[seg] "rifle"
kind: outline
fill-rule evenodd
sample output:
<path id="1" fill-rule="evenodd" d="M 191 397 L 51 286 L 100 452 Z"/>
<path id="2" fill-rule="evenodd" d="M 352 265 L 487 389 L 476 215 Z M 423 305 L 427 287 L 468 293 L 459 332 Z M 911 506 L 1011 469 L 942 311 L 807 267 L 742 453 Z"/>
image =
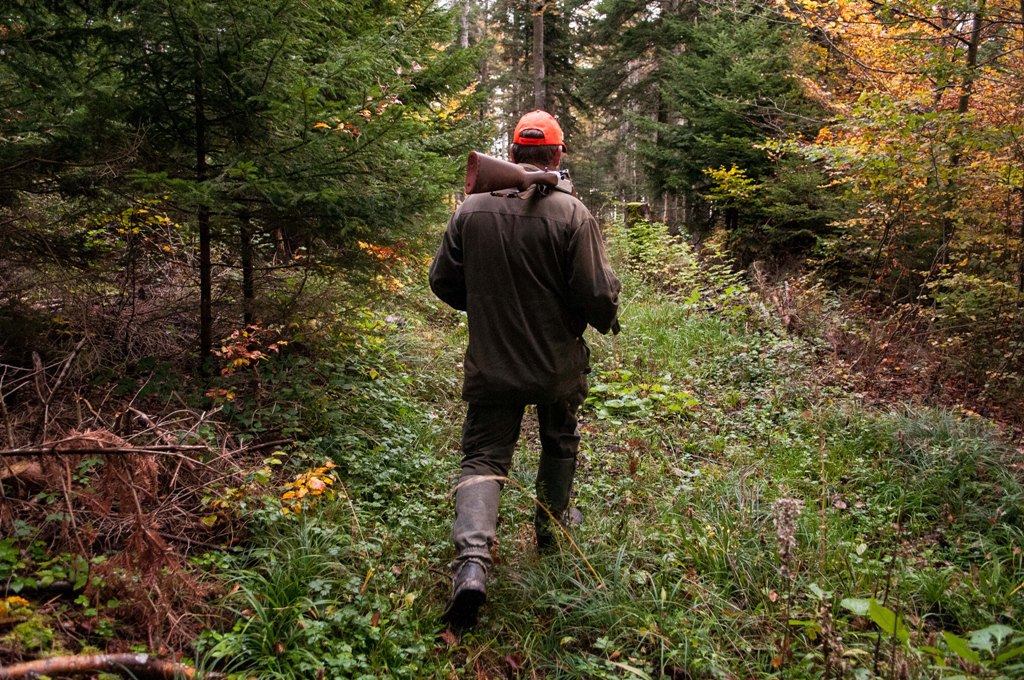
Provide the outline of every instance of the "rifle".
<path id="1" fill-rule="evenodd" d="M 516 164 L 486 155 L 472 150 L 467 159 L 465 186 L 465 194 L 487 193 L 507 189 L 515 189 L 522 191 L 535 184 L 553 188 L 558 184 L 562 176 L 559 171 L 529 171 Z"/>

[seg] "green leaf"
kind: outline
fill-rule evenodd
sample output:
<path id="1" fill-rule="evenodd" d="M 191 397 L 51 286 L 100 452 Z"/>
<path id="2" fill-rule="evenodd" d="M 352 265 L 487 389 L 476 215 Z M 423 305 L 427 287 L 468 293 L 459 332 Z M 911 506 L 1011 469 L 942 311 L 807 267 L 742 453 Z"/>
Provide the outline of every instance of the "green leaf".
<path id="1" fill-rule="evenodd" d="M 637 677 L 644 678 L 648 680 L 652 680 L 650 675 L 642 670 L 630 665 L 620 662 L 608 660 L 607 663 L 626 671 Z"/>
<path id="2" fill-rule="evenodd" d="M 1015 632 L 1013 628 L 1000 624 L 994 624 L 985 628 L 970 632 L 968 635 L 970 646 L 975 649 L 986 651 L 990 653 L 994 653 L 994 648 L 999 646 Z"/>
<path id="3" fill-rule="evenodd" d="M 894 611 L 872 599 L 869 602 L 869 616 L 884 632 L 890 635 L 894 635 L 901 641 L 905 643 L 909 642 L 909 632 L 902 620 Z"/>
<path id="4" fill-rule="evenodd" d="M 818 621 L 808 620 L 789 619 L 789 625 L 804 627 L 805 629 L 805 633 L 810 641 L 815 641 L 822 630 Z"/>
<path id="5" fill-rule="evenodd" d="M 943 630 L 942 634 L 945 641 L 950 650 L 958 656 L 963 659 L 976 663 L 980 663 L 980 658 L 978 654 L 975 650 L 971 649 L 967 641 L 954 634 Z"/>
<path id="6" fill-rule="evenodd" d="M 89 572 L 86 570 L 82 570 L 77 573 L 76 578 L 74 582 L 73 589 L 77 591 L 82 589 L 86 586 L 88 582 Z"/>
<path id="7" fill-rule="evenodd" d="M 815 583 L 810 583 L 808 589 L 820 600 L 825 600 L 831 598 L 831 592 L 824 591 L 822 588 Z"/>
<path id="8" fill-rule="evenodd" d="M 1008 650 L 998 655 L 995 660 L 996 665 L 1000 665 L 1014 658 L 1024 655 L 1024 645 L 1022 645 Z"/>
<path id="9" fill-rule="evenodd" d="M 859 616 L 868 616 L 869 612 L 870 604 L 874 600 L 870 599 L 850 598 L 845 598 L 840 602 L 840 606 Z"/>

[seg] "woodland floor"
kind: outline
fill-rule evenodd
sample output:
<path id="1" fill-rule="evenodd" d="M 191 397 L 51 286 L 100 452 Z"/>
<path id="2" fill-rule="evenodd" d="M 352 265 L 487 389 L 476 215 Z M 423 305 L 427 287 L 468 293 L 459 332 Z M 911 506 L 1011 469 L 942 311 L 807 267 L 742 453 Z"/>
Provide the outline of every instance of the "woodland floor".
<path id="1" fill-rule="evenodd" d="M 437 622 L 449 588 L 451 487 L 458 471 L 460 361 L 466 333 L 463 317 L 431 298 L 418 269 L 399 292 L 378 302 L 339 304 L 335 318 L 298 331 L 256 371 L 227 375 L 216 388 L 236 395 L 213 414 L 169 408 L 154 416 L 139 398 L 134 431 L 112 418 L 84 417 L 83 430 L 110 432 L 97 448 L 166 442 L 207 448 L 188 457 L 64 455 L 63 467 L 37 469 L 41 479 L 5 477 L 5 522 L 16 530 L 0 542 L 0 578 L 8 585 L 0 620 L 0 662 L 68 653 L 146 650 L 239 678 L 502 678 L 1021 677 L 1024 673 L 1024 467 L 1019 438 L 967 406 L 922 404 L 900 381 L 868 376 L 819 334 L 794 332 L 772 304 L 726 267 L 697 262 L 686 248 L 659 241 L 653 270 L 620 227 L 608 227 L 613 257 L 625 284 L 621 336 L 593 338 L 592 388 L 581 418 L 583 441 L 574 502 L 587 518 L 554 555 L 539 557 L 532 545 L 533 480 L 538 448 L 530 413 L 502 503 L 495 567 L 480 625 L 468 632 L 448 632 Z"/>

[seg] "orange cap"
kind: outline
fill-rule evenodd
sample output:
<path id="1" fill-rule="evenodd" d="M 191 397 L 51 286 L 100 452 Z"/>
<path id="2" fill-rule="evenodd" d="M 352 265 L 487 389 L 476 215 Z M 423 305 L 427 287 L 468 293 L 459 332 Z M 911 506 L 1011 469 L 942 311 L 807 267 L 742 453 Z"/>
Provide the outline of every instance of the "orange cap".
<path id="1" fill-rule="evenodd" d="M 564 151 L 568 151 L 564 142 L 563 133 L 557 121 L 551 114 L 539 109 L 522 116 L 514 129 L 513 143 L 527 145 L 560 145 Z"/>

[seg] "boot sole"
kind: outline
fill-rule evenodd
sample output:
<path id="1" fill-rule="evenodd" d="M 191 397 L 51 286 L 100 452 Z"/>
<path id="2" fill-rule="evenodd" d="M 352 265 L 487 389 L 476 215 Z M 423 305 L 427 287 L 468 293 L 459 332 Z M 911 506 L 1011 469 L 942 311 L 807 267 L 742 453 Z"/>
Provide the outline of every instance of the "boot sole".
<path id="1" fill-rule="evenodd" d="M 456 628 L 468 628 L 476 625 L 480 607 L 486 602 L 486 595 L 483 591 L 467 588 L 458 593 L 451 602 L 441 618 L 442 622 L 446 623 Z"/>

